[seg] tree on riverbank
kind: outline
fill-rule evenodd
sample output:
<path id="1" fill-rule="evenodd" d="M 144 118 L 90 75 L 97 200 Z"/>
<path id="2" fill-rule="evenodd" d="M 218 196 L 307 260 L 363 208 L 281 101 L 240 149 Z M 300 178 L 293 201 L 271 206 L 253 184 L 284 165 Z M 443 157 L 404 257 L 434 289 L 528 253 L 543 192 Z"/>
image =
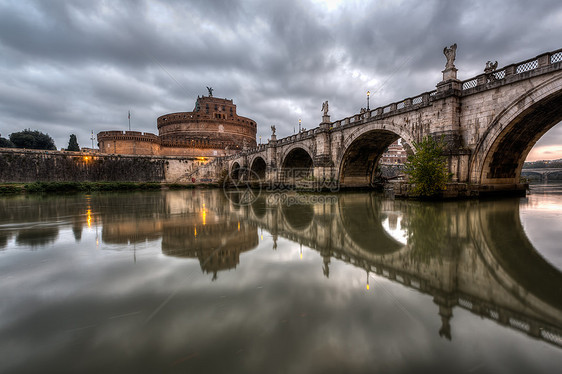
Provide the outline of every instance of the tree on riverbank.
<path id="1" fill-rule="evenodd" d="M 56 145 L 55 147 L 54 141 L 49 135 L 35 130 L 26 129 L 22 131 L 10 134 L 10 141 L 18 148 L 36 149 L 45 150 L 56 150 Z"/>
<path id="2" fill-rule="evenodd" d="M 78 144 L 76 135 L 75 134 L 71 134 L 69 140 L 68 147 L 67 145 L 66 151 L 80 151 L 80 148 Z"/>
<path id="3" fill-rule="evenodd" d="M 411 195 L 423 197 L 431 197 L 435 196 L 444 189 L 450 176 L 447 169 L 447 160 L 444 154 L 445 145 L 443 139 L 437 140 L 430 136 L 426 136 L 419 142 L 414 142 L 415 154 L 409 155 L 405 171 L 409 178 L 410 182 L 413 186 Z"/>
<path id="4" fill-rule="evenodd" d="M 15 148 L 15 145 L 9 140 L 5 138 L 1 137 L 0 138 L 0 148 Z"/>

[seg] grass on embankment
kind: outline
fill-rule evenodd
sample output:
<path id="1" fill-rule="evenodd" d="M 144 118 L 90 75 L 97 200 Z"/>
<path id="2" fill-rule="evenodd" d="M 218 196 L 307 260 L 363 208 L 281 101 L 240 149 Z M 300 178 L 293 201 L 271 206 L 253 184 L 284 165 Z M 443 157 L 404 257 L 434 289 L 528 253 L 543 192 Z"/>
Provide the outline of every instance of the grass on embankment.
<path id="1" fill-rule="evenodd" d="M 175 189 L 185 189 L 203 187 L 214 187 L 209 185 L 187 184 L 163 184 L 156 182 L 35 182 L 23 184 L 22 183 L 0 184 L 0 195 L 22 193 L 41 193 L 64 192 L 83 192 L 106 191 L 128 191 L 151 190 L 159 190 L 164 188 Z"/>

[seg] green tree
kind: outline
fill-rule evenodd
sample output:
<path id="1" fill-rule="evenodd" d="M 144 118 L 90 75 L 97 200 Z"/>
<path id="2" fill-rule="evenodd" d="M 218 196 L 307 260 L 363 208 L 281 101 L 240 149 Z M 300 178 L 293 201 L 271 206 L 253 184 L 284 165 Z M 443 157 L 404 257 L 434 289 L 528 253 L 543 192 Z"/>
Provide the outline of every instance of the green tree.
<path id="1" fill-rule="evenodd" d="M 439 141 L 430 136 L 423 138 L 421 142 L 414 142 L 415 153 L 408 156 L 405 172 L 410 178 L 410 182 L 413 186 L 412 191 L 413 195 L 423 197 L 430 197 L 435 196 L 444 189 L 449 178 L 449 174 L 447 168 L 447 160 L 444 154 L 445 145 L 442 137 Z"/>
<path id="2" fill-rule="evenodd" d="M 0 138 L 0 148 L 15 148 L 15 145 L 9 140 L 5 138 L 1 137 Z"/>
<path id="3" fill-rule="evenodd" d="M 47 134 L 34 130 L 27 129 L 22 131 L 10 134 L 10 141 L 18 148 L 38 149 L 47 150 L 56 150 L 56 147 L 52 138 Z"/>
<path id="4" fill-rule="evenodd" d="M 71 134 L 70 136 L 68 145 L 66 149 L 68 151 L 80 151 L 80 148 L 78 144 L 77 139 L 75 134 Z"/>

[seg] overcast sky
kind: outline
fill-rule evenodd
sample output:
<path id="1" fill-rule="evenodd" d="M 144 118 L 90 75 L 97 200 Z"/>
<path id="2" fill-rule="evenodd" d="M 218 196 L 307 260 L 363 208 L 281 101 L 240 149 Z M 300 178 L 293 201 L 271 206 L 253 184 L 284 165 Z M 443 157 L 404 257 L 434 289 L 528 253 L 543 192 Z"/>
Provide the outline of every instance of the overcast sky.
<path id="1" fill-rule="evenodd" d="M 562 4 L 561 0 L 462 1 L 439 0 L 409 1 L 387 0 L 360 1 L 328 0 L 200 0 L 180 1 L 122 0 L 94 1 L 0 0 L 0 133 L 3 137 L 26 128 L 46 132 L 54 138 L 58 148 L 67 147 L 69 134 L 76 133 L 80 146 L 91 146 L 90 131 L 128 130 L 127 111 L 131 111 L 132 130 L 157 133 L 156 118 L 166 113 L 193 110 L 197 95 L 207 95 L 206 85 L 214 88 L 214 96 L 233 99 L 239 114 L 256 120 L 263 143 L 270 136 L 270 125 L 276 125 L 278 137 L 290 136 L 302 118 L 302 126 L 309 129 L 317 126 L 321 119 L 321 103 L 329 99 L 331 120 L 348 117 L 366 106 L 366 91 L 371 90 L 371 108 L 433 90 L 441 78 L 446 59 L 441 51 L 446 46 L 458 43 L 456 64 L 459 79 L 466 79 L 482 72 L 487 60 L 497 60 L 500 67 L 562 47 Z M 542 159 L 562 157 L 562 125 L 557 125 L 537 145 L 541 152 L 531 156 Z"/>

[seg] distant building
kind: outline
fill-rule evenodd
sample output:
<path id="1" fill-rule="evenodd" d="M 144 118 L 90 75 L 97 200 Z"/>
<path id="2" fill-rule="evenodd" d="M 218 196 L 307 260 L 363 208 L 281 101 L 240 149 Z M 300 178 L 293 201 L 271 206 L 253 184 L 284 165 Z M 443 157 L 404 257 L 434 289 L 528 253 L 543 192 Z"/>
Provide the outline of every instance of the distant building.
<path id="1" fill-rule="evenodd" d="M 97 134 L 100 153 L 139 155 L 152 155 L 209 157 L 222 156 L 239 151 L 245 146 L 252 147 L 257 145 L 256 141 L 257 123 L 251 119 L 237 115 L 236 108 L 232 100 L 217 98 L 210 95 L 198 97 L 193 112 L 182 112 L 166 114 L 157 118 L 157 126 L 159 135 L 134 131 L 104 131 Z"/>
<path id="2" fill-rule="evenodd" d="M 383 154 L 381 158 L 380 163 L 384 165 L 403 164 L 407 161 L 407 153 L 401 143 L 401 139 L 398 139 L 390 145 L 386 151 Z"/>

